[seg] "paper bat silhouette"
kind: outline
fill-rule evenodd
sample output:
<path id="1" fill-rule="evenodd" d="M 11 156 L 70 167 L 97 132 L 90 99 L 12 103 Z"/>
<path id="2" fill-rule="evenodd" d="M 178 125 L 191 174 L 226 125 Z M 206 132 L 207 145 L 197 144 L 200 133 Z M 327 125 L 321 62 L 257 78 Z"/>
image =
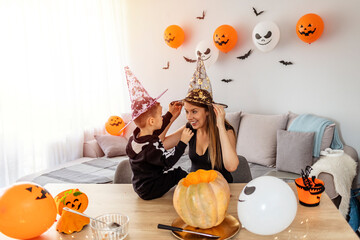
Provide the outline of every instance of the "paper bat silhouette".
<path id="1" fill-rule="evenodd" d="M 253 6 L 253 10 L 256 16 L 257 16 L 263 13 L 264 11 L 257 12 L 257 11 Z"/>
<path id="2" fill-rule="evenodd" d="M 293 63 L 289 61 L 286 61 L 283 60 L 279 61 L 279 62 L 286 66 L 289 65 L 293 65 Z"/>
<path id="3" fill-rule="evenodd" d="M 247 58 L 251 55 L 252 51 L 252 49 L 250 49 L 245 55 L 237 57 L 239 59 L 243 60 Z"/>
<path id="4" fill-rule="evenodd" d="M 226 83 L 232 82 L 234 80 L 230 79 L 222 79 L 221 81 L 225 82 Z"/>
<path id="5" fill-rule="evenodd" d="M 195 17 L 198 19 L 203 20 L 205 17 L 205 10 L 204 12 L 203 10 L 202 15 L 201 17 Z"/>
<path id="6" fill-rule="evenodd" d="M 196 62 L 198 60 L 191 59 L 184 56 L 183 56 L 186 61 L 192 63 Z"/>
<path id="7" fill-rule="evenodd" d="M 163 67 L 163 69 L 169 69 L 169 67 L 170 65 L 168 60 L 167 65 L 166 67 Z"/>

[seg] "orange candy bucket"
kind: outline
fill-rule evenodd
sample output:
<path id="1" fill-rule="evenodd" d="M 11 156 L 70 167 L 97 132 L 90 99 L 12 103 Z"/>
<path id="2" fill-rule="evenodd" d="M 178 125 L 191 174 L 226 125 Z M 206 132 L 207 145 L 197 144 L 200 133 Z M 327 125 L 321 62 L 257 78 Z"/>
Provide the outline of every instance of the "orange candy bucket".
<path id="1" fill-rule="evenodd" d="M 307 184 L 304 184 L 304 181 L 302 177 L 295 179 L 295 183 L 296 185 L 300 204 L 309 207 L 318 206 L 320 202 L 320 198 L 322 193 L 325 189 L 323 181 L 319 179 L 313 178 L 304 178 Z M 307 182 L 306 179 L 308 180 Z"/>

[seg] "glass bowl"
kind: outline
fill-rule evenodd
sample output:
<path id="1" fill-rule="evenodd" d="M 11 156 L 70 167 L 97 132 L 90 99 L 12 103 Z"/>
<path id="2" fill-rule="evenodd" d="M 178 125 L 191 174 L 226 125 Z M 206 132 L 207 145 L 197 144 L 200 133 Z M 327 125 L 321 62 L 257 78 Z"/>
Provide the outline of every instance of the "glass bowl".
<path id="1" fill-rule="evenodd" d="M 113 228 L 109 228 L 108 224 L 93 220 L 90 221 L 90 226 L 92 230 L 93 236 L 95 240 L 121 240 L 125 238 L 128 234 L 129 217 L 125 215 L 118 213 L 107 213 L 109 214 L 104 214 L 96 217 L 95 219 L 108 223 L 115 222 L 119 224 L 121 226 Z"/>

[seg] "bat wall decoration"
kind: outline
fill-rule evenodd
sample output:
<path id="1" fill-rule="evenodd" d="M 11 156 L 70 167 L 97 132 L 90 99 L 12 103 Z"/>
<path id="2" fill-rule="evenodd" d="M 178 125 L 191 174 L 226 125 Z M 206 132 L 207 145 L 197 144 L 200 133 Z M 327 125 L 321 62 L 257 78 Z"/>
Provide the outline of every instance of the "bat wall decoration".
<path id="1" fill-rule="evenodd" d="M 204 10 L 202 13 L 202 16 L 200 17 L 196 17 L 196 19 L 203 20 L 204 19 L 206 14 Z"/>
<path id="2" fill-rule="evenodd" d="M 186 62 L 193 63 L 197 61 L 198 60 L 191 59 L 184 56 L 183 56 L 186 61 Z"/>
<path id="3" fill-rule="evenodd" d="M 241 56 L 237 57 L 239 59 L 243 60 L 247 58 L 251 55 L 252 51 L 252 49 L 250 49 L 247 53 Z"/>
<path id="4" fill-rule="evenodd" d="M 257 11 L 253 6 L 253 10 L 256 16 L 257 16 L 263 13 L 264 11 L 257 12 Z"/>
<path id="5" fill-rule="evenodd" d="M 286 66 L 289 65 L 293 65 L 293 62 L 289 61 L 280 60 L 279 62 L 282 64 Z"/>
<path id="6" fill-rule="evenodd" d="M 164 69 L 166 69 L 164 70 L 169 69 L 170 64 L 168 60 L 167 65 L 168 66 L 161 68 Z"/>
<path id="7" fill-rule="evenodd" d="M 231 79 L 223 79 L 220 81 L 227 83 L 234 81 Z"/>

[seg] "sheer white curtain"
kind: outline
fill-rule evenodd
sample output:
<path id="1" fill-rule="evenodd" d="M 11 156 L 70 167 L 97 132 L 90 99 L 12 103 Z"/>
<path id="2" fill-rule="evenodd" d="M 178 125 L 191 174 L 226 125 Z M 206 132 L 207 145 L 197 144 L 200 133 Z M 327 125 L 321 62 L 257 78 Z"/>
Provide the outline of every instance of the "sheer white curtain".
<path id="1" fill-rule="evenodd" d="M 115 115 L 127 110 L 128 100 L 127 89 L 123 71 L 125 51 L 123 36 L 124 31 L 123 4 L 122 0 L 0 0 L 0 141 L 0 188 L 13 183 L 21 176 L 81 157 L 84 130 L 102 126 L 110 115 Z"/>

